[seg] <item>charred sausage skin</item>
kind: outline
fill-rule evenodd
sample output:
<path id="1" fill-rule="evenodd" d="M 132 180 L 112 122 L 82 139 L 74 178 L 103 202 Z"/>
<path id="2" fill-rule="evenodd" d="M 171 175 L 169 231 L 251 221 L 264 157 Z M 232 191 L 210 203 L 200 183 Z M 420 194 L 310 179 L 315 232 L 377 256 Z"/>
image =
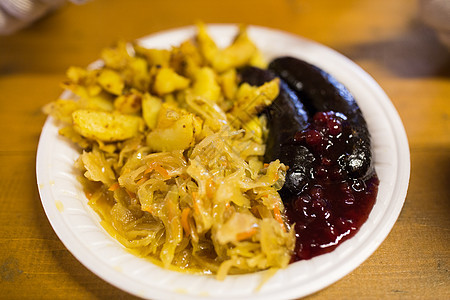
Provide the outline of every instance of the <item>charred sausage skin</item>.
<path id="1" fill-rule="evenodd" d="M 280 77 L 280 94 L 269 107 L 262 112 L 267 118 L 269 131 L 266 144 L 265 163 L 278 159 L 289 167 L 283 188 L 279 191 L 286 208 L 287 221 L 295 228 L 296 242 L 294 253 L 291 258 L 291 262 L 311 258 L 331 251 L 344 241 L 352 237 L 367 219 L 376 199 L 379 181 L 371 162 L 370 135 L 361 111 L 349 91 L 328 73 L 303 61 L 289 57 L 276 58 L 269 66 L 269 71 L 249 67 L 240 71 L 242 81 L 254 85 L 260 85 L 276 77 Z"/>
<path id="2" fill-rule="evenodd" d="M 370 137 L 366 122 L 359 107 L 350 92 L 330 74 L 304 61 L 291 57 L 280 57 L 272 61 L 269 65 L 269 70 L 265 70 L 254 67 L 247 67 L 240 70 L 241 81 L 258 86 L 277 77 L 280 77 L 280 93 L 276 100 L 263 112 L 267 117 L 269 131 L 264 159 L 266 163 L 278 158 L 289 167 L 284 188 L 280 193 L 286 198 L 299 194 L 303 189 L 311 172 L 311 165 L 314 160 L 314 156 L 306 146 L 296 142 L 294 137 L 300 132 L 306 130 L 310 119 L 319 112 L 335 112 L 341 117 L 346 131 L 350 131 L 350 137 L 338 160 L 341 167 L 347 171 L 351 179 L 366 179 L 373 173 Z"/>
<path id="3" fill-rule="evenodd" d="M 347 170 L 349 176 L 355 179 L 365 179 L 373 174 L 372 158 L 370 136 L 366 122 L 360 109 L 352 95 L 345 86 L 336 80 L 333 76 L 321 69 L 302 60 L 291 57 L 281 57 L 273 60 L 269 65 L 269 69 L 283 80 L 296 94 L 304 106 L 308 114 L 312 116 L 318 112 L 333 111 L 340 114 L 344 119 L 345 124 L 351 131 L 351 138 L 348 144 L 348 149 L 345 150 L 346 154 L 339 159 L 339 162 L 343 168 Z"/>

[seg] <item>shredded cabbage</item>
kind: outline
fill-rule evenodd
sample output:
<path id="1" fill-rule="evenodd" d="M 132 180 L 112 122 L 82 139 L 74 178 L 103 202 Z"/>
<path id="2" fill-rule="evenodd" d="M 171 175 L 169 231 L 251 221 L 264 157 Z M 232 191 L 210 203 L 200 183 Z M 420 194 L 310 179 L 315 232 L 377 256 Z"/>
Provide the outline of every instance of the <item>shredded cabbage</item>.
<path id="1" fill-rule="evenodd" d="M 98 70 L 71 68 L 65 86 L 78 96 L 73 101 L 58 100 L 45 107 L 46 111 L 65 125 L 59 132 L 84 149 L 76 163 L 90 205 L 101 218 L 101 225 L 125 247 L 137 255 L 148 258 L 166 268 L 189 272 L 215 274 L 221 280 L 228 274 L 238 274 L 285 267 L 289 262 L 295 243 L 295 232 L 286 221 L 283 203 L 278 192 L 284 184 L 286 166 L 277 160 L 263 165 L 265 129 L 265 119 L 257 114 L 263 107 L 269 105 L 278 95 L 278 80 L 259 87 L 239 84 L 235 68 L 254 62 L 260 55 L 242 28 L 233 44 L 221 51 L 206 35 L 204 26 L 199 24 L 201 38 L 195 42 L 189 41 L 171 50 L 146 49 L 139 46 L 120 43 L 114 48 L 109 48 L 102 53 L 105 65 Z M 134 127 L 132 132 L 126 131 L 128 120 L 142 119 L 143 128 Z M 81 114 L 88 120 L 95 115 L 96 121 L 85 125 L 73 117 Z M 109 131 L 110 123 L 114 119 L 114 132 Z M 239 52 L 237 61 L 232 59 Z M 163 65 L 164 73 L 159 72 Z"/>

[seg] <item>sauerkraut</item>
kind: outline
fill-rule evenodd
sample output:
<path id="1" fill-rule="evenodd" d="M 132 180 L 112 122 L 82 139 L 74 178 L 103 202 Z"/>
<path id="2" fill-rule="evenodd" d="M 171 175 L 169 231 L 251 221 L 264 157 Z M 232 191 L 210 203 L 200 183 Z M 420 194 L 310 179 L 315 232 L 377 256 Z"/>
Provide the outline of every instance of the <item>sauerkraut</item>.
<path id="1" fill-rule="evenodd" d="M 102 66 L 95 68 L 69 68 L 63 87 L 73 92 L 73 99 L 58 99 L 45 107 L 45 111 L 61 123 L 60 133 L 79 146 L 82 152 L 76 164 L 89 204 L 101 218 L 101 224 L 106 231 L 132 252 L 166 268 L 187 272 L 215 274 L 219 280 L 227 275 L 282 268 L 288 265 L 295 245 L 295 232 L 285 220 L 283 203 L 278 192 L 284 184 L 286 167 L 277 160 L 263 165 L 262 158 L 265 152 L 266 120 L 258 114 L 278 96 L 278 79 L 258 87 L 240 83 L 236 68 L 248 65 L 263 66 L 262 56 L 248 36 L 244 27 L 240 28 L 232 44 L 223 49 L 217 47 L 203 24 L 199 24 L 196 36 L 171 49 L 147 49 L 135 43 L 118 42 L 115 46 L 105 49 L 101 55 Z"/>

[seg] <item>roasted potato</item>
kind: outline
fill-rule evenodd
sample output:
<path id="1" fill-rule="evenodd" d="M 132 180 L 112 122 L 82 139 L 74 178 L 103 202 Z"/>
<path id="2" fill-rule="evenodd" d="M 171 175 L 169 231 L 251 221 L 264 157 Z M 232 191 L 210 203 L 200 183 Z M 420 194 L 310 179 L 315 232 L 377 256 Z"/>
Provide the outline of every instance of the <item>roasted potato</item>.
<path id="1" fill-rule="evenodd" d="M 143 96 L 139 91 L 135 90 L 131 90 L 129 93 L 123 94 L 117 97 L 114 102 L 114 106 L 115 110 L 121 112 L 119 113 L 128 114 L 136 114 L 140 112 L 142 104 L 142 100 Z"/>
<path id="2" fill-rule="evenodd" d="M 153 87 L 156 94 L 160 96 L 171 93 L 175 91 L 184 89 L 188 87 L 190 83 L 189 79 L 177 74 L 172 68 L 163 67 L 158 69 Z"/>
<path id="3" fill-rule="evenodd" d="M 142 118 L 130 115 L 125 115 L 118 113 L 113 113 L 100 111 L 84 110 L 78 110 L 72 113 L 73 123 L 74 130 L 83 136 L 90 139 L 99 140 L 103 142 L 111 142 L 125 140 L 138 135 L 143 128 L 143 123 Z"/>
<path id="4" fill-rule="evenodd" d="M 97 80 L 98 84 L 106 91 L 111 93 L 112 94 L 116 95 L 120 95 L 122 92 L 124 88 L 125 84 L 123 79 L 119 73 L 113 70 L 109 69 L 102 69 L 99 73 Z"/>
<path id="5" fill-rule="evenodd" d="M 188 114 L 182 116 L 177 120 L 170 126 L 165 128 L 158 128 L 150 132 L 147 136 L 146 142 L 152 151 L 165 151 L 184 150 L 194 145 L 195 141 L 194 135 L 195 133 L 195 122 L 193 114 Z"/>
<path id="6" fill-rule="evenodd" d="M 158 117 L 161 109 L 162 104 L 162 100 L 159 98 L 146 93 L 143 97 L 142 102 L 142 115 L 144 120 L 146 124 L 150 129 L 154 129 L 156 126 L 158 121 Z"/>
<path id="7" fill-rule="evenodd" d="M 212 68 L 206 67 L 197 70 L 195 74 L 194 79 L 192 90 L 193 95 L 203 97 L 211 101 L 216 102 L 221 98 L 221 88 L 217 81 L 217 77 L 215 73 Z"/>
<path id="8" fill-rule="evenodd" d="M 280 79 L 276 78 L 271 81 L 266 83 L 261 86 L 251 86 L 247 83 L 241 84 L 237 92 L 234 106 L 230 114 L 233 118 L 233 119 L 243 123 L 245 123 L 249 121 L 258 113 L 265 107 L 271 104 L 274 99 L 278 96 L 279 90 L 279 80 Z"/>

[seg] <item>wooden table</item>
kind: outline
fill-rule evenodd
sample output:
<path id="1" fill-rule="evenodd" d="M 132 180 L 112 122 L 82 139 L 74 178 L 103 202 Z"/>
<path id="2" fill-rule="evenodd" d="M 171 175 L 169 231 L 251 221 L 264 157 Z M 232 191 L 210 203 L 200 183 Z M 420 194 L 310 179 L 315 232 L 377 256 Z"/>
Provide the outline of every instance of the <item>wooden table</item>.
<path id="1" fill-rule="evenodd" d="M 108 284 L 81 265 L 61 243 L 50 225 L 40 203 L 35 176 L 35 156 L 40 132 L 46 117 L 40 112 L 43 105 L 57 98 L 61 91 L 59 84 L 65 77 L 65 70 L 72 65 L 85 66 L 97 58 L 101 49 L 119 39 L 130 40 L 162 30 L 191 24 L 197 20 L 213 23 L 242 23 L 260 25 L 288 31 L 314 40 L 337 50 L 356 62 L 377 80 L 392 100 L 403 121 L 410 143 L 412 170 L 409 191 L 402 213 L 387 239 L 371 257 L 353 272 L 333 285 L 311 296 L 310 299 L 350 299 L 354 298 L 377 299 L 450 299 L 450 56 L 431 30 L 423 25 L 418 18 L 418 4 L 412 0 L 343 0 L 339 1 L 325 0 L 308 1 L 292 0 L 277 1 L 263 0 L 240 1 L 180 0 L 146 1 L 93 0 L 84 5 L 68 4 L 15 35 L 0 37 L 0 299 L 128 299 L 133 297 Z"/>

